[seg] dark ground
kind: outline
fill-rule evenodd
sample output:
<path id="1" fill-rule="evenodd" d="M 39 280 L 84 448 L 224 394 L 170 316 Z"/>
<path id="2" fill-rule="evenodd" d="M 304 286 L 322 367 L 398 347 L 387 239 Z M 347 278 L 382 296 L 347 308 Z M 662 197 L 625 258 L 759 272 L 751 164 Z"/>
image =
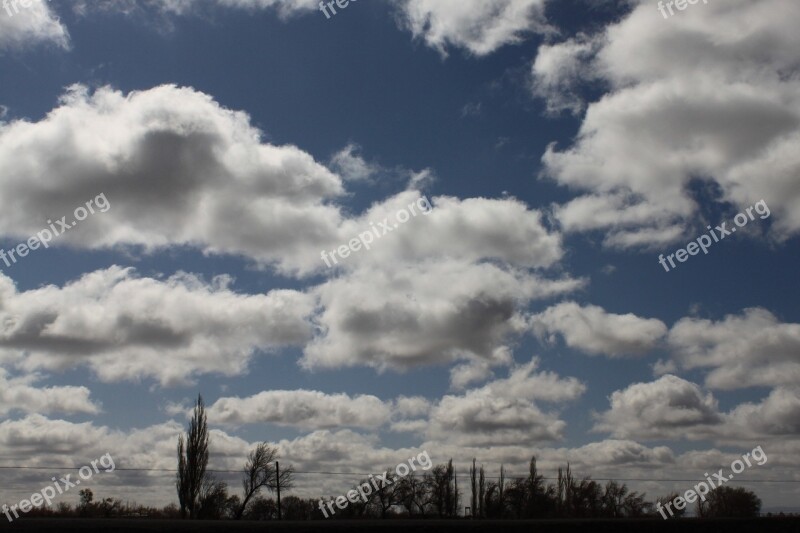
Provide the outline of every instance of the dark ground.
<path id="1" fill-rule="evenodd" d="M 325 533 L 389 531 L 396 533 L 408 531 L 456 533 L 462 531 L 473 532 L 486 531 L 494 533 L 519 532 L 548 533 L 552 532 L 589 533 L 601 532 L 614 533 L 649 533 L 674 531 L 700 533 L 776 532 L 787 533 L 800 533 L 800 518 L 764 518 L 752 520 L 703 520 L 687 519 L 671 521 L 655 520 L 547 520 L 537 521 L 401 520 L 381 521 L 377 520 L 347 521 L 342 520 L 297 522 L 232 522 L 151 520 L 141 519 L 20 519 L 9 524 L 1 514 L 0 531 L 49 531 L 69 533 L 76 532 L 197 532 L 201 533 L 224 532 L 285 532 L 300 533 L 321 531 Z"/>

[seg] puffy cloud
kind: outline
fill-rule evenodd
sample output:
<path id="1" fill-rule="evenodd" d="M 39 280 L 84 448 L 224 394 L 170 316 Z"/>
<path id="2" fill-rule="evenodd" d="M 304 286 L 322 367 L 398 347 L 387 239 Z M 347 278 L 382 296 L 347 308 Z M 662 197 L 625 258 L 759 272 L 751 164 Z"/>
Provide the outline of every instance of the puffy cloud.
<path id="1" fill-rule="evenodd" d="M 394 414 L 401 416 L 416 416 L 428 414 L 431 408 L 431 403 L 426 398 L 418 396 L 409 397 L 405 396 L 401 396 L 395 400 L 393 408 Z"/>
<path id="2" fill-rule="evenodd" d="M 390 407 L 378 398 L 370 395 L 350 396 L 346 394 L 328 394 L 317 391 L 297 390 L 270 390 L 246 398 L 228 397 L 221 398 L 208 408 L 209 422 L 235 425 L 261 423 L 273 423 L 279 425 L 315 429 L 325 429 L 339 427 L 350 427 L 373 428 L 381 426 L 388 422 L 390 414 Z"/>
<path id="3" fill-rule="evenodd" d="M 377 172 L 381 170 L 380 166 L 366 161 L 360 153 L 361 149 L 357 144 L 350 143 L 332 157 L 330 164 L 331 169 L 337 172 L 345 181 L 354 182 L 369 181 Z"/>
<path id="4" fill-rule="evenodd" d="M 0 52 L 4 49 L 15 49 L 42 43 L 51 43 L 62 48 L 69 48 L 69 35 L 66 27 L 62 25 L 54 12 L 45 0 L 32 0 L 28 8 L 20 6 L 17 2 L 17 10 L 10 6 L 5 10 L 0 10 Z"/>
<path id="5" fill-rule="evenodd" d="M 486 379 L 494 376 L 492 371 L 488 362 L 484 361 L 474 361 L 467 363 L 458 365 L 451 368 L 450 373 L 450 383 L 451 389 L 459 390 L 464 388 L 471 383 L 483 381 Z"/>
<path id="6" fill-rule="evenodd" d="M 606 245 L 616 247 L 657 247 L 679 240 L 705 225 L 698 220 L 699 209 L 690 186 L 696 179 L 715 185 L 720 194 L 718 199 L 744 209 L 763 198 L 776 213 L 770 231 L 777 240 L 796 234 L 800 228 L 800 190 L 796 177 L 800 163 L 795 147 L 800 137 L 800 92 L 798 47 L 800 39 L 790 21 L 800 16 L 800 5 L 792 0 L 741 0 L 703 5 L 665 21 L 649 0 L 634 0 L 630 12 L 597 35 L 574 39 L 542 48 L 534 65 L 535 90 L 540 94 L 557 96 L 547 104 L 553 109 L 581 107 L 572 97 L 580 93 L 581 83 L 598 81 L 610 89 L 600 100 L 589 105 L 575 143 L 562 151 L 551 145 L 544 156 L 545 173 L 561 184 L 586 193 L 557 209 L 556 214 L 566 231 L 604 230 Z"/>
<path id="7" fill-rule="evenodd" d="M 585 108 L 585 104 L 576 89 L 582 79 L 588 76 L 585 65 L 587 61 L 600 43 L 594 42 L 586 36 L 582 36 L 554 45 L 544 44 L 540 46 L 533 67 L 534 76 L 532 89 L 535 95 L 545 100 L 548 113 L 557 114 L 563 111 L 569 111 L 576 115 Z"/>
<path id="8" fill-rule="evenodd" d="M 611 409 L 599 415 L 599 423 L 594 427 L 596 431 L 609 432 L 617 438 L 658 439 L 674 438 L 676 431 L 693 436 L 693 432 L 698 429 L 705 434 L 707 427 L 722 423 L 722 417 L 718 410 L 718 403 L 711 394 L 704 394 L 697 385 L 672 375 L 668 375 L 650 383 L 635 383 L 623 390 L 614 392 L 611 397 Z"/>
<path id="9" fill-rule="evenodd" d="M 85 365 L 104 381 L 135 380 L 151 377 L 166 385 L 188 382 L 199 373 L 215 372 L 230 376 L 243 373 L 254 352 L 289 345 L 301 345 L 311 337 L 310 323 L 305 319 L 313 312 L 313 300 L 299 292 L 278 290 L 263 295 L 239 295 L 229 289 L 229 278 L 219 277 L 209 284 L 192 275 L 180 273 L 165 280 L 136 277 L 132 269 L 113 267 L 88 274 L 62 287 L 48 286 L 19 293 L 9 278 L 0 275 L 0 322 L 5 326 L 0 335 L 0 359 L 30 371 L 38 369 L 59 370 Z"/>
<path id="10" fill-rule="evenodd" d="M 562 336 L 568 346 L 579 349 L 590 354 L 602 354 L 614 357 L 643 354 L 655 347 L 660 339 L 667 333 L 667 326 L 659 320 L 642 318 L 630 313 L 623 315 L 609 313 L 600 307 L 591 305 L 581 306 L 574 302 L 564 302 L 547 309 L 543 312 L 533 316 L 531 320 L 534 330 L 540 338 L 547 338 L 552 343 L 558 333 Z"/>
<path id="11" fill-rule="evenodd" d="M 415 38 L 422 39 L 429 46 L 446 56 L 448 47 L 462 47 L 477 56 L 487 55 L 503 46 L 521 42 L 525 36 L 533 32 L 543 32 L 548 31 L 544 18 L 545 0 L 396 0 L 401 9 L 401 19 L 405 26 L 411 31 Z"/>
<path id="12" fill-rule="evenodd" d="M 508 353 L 501 349 L 508 338 L 525 330 L 525 324 L 520 311 L 529 300 L 558 294 L 581 286 L 581 281 L 569 279 L 550 281 L 522 271 L 501 268 L 491 263 L 471 264 L 452 260 L 421 263 L 377 270 L 360 269 L 347 276 L 333 279 L 314 289 L 323 310 L 315 318 L 321 332 L 305 350 L 302 363 L 308 368 L 365 365 L 377 368 L 406 368 L 426 364 L 447 363 L 457 359 L 505 361 Z"/>
<path id="13" fill-rule="evenodd" d="M 456 358 L 495 359 L 507 337 L 521 330 L 518 313 L 531 299 L 547 297 L 579 288 L 584 282 L 572 279 L 548 280 L 529 270 L 553 267 L 563 256 L 561 236 L 545 227 L 543 214 L 512 198 L 501 199 L 436 197 L 432 204 L 420 191 L 409 189 L 379 201 L 362 213 L 347 219 L 333 201 L 344 193 L 342 180 L 297 147 L 264 145 L 246 114 L 221 108 L 212 98 L 193 89 L 164 86 L 126 95 L 105 87 L 90 94 L 85 87 L 75 86 L 63 97 L 59 106 L 37 123 L 19 121 L 0 125 L 0 162 L 7 170 L 0 181 L 0 193 L 18 200 L 0 214 L 0 234 L 23 239 L 42 229 L 42 220 L 55 220 L 101 193 L 111 206 L 50 242 L 88 248 L 140 245 L 150 251 L 178 245 L 195 246 L 207 253 L 238 254 L 284 273 L 303 277 L 326 269 L 320 250 L 334 250 L 359 235 L 380 233 L 369 248 L 337 260 L 341 276 L 309 291 L 320 303 L 319 334 L 305 352 L 304 362 L 308 367 L 364 364 L 402 368 L 422 362 L 449 362 Z M 234 357 L 223 363 L 201 365 L 205 370 L 235 372 L 247 357 Z M 120 377 L 118 364 L 102 368 L 108 379 Z M 364 312 L 370 313 L 369 329 L 356 322 Z M 412 179 L 412 187 L 423 184 L 425 171 Z M 373 311 L 392 308 L 379 321 Z M 153 369 L 143 375 L 159 374 L 164 381 L 164 369 Z M 49 178 L 57 173 L 61 178 L 55 186 Z M 458 286 L 446 280 L 462 279 Z M 356 296 L 368 292 L 368 300 Z"/>
<path id="14" fill-rule="evenodd" d="M 38 122 L 17 121 L 0 125 L 0 165 L 5 169 L 0 184 L 0 194 L 17 199 L 13 207 L 0 213 L 0 233 L 24 239 L 42 229 L 44 220 L 59 218 L 99 194 L 105 194 L 112 207 L 106 213 L 97 213 L 53 242 L 93 248 L 135 244 L 151 249 L 173 245 L 194 245 L 209 253 L 239 254 L 295 272 L 319 267 L 319 249 L 339 240 L 336 231 L 341 219 L 339 209 L 324 203 L 344 192 L 340 179 L 306 153 L 293 146 L 274 146 L 260 142 L 260 132 L 251 126 L 247 114 L 226 110 L 206 95 L 189 88 L 162 86 L 126 95 L 106 87 L 91 93 L 83 86 L 72 86 L 59 106 Z"/>
<path id="15" fill-rule="evenodd" d="M 573 464 L 583 464 L 588 466 L 617 468 L 624 465 L 631 465 L 647 467 L 652 466 L 661 467 L 674 463 L 675 459 L 673 452 L 667 446 L 660 446 L 649 448 L 639 443 L 629 440 L 622 440 L 611 439 L 592 443 L 568 451 L 568 456 Z"/>
<path id="16" fill-rule="evenodd" d="M 0 123 L 0 164 L 5 170 L 0 183 L 0 194 L 18 199 L 0 214 L 0 234 L 25 239 L 44 228 L 43 220 L 57 220 L 66 214 L 68 226 L 74 209 L 102 193 L 111 206 L 105 213 L 96 213 L 50 243 L 93 248 L 140 245 L 149 251 L 176 245 L 194 246 L 208 253 L 242 255 L 261 264 L 275 266 L 281 273 L 303 276 L 326 269 L 320 250 L 334 250 L 361 234 L 379 233 L 370 248 L 337 262 L 342 268 L 436 258 L 455 258 L 471 261 L 497 259 L 524 267 L 549 267 L 562 258 L 561 235 L 545 228 L 542 213 L 516 200 L 435 198 L 433 204 L 417 190 L 407 190 L 380 201 L 358 216 L 347 219 L 333 201 L 345 192 L 341 178 L 296 147 L 264 144 L 245 113 L 224 109 L 209 96 L 189 88 L 162 86 L 126 95 L 106 87 L 91 93 L 83 86 L 73 86 L 63 98 L 60 105 L 40 121 Z M 337 166 L 352 178 L 355 154 L 340 155 Z M 365 172 L 358 163 L 354 172 Z M 49 177 L 60 175 L 56 184 Z M 425 179 L 418 174 L 413 183 Z"/>
<path id="17" fill-rule="evenodd" d="M 83 413 L 96 414 L 100 412 L 100 406 L 90 400 L 90 390 L 83 386 L 64 386 L 38 387 L 34 385 L 42 376 L 32 375 L 11 377 L 7 371 L 0 367 L 0 415 L 7 415 L 15 410 L 30 413 L 50 414 L 55 412 L 68 413 Z"/>
<path id="18" fill-rule="evenodd" d="M 764 436 L 795 436 L 800 435 L 800 388 L 794 387 L 776 387 L 765 399 L 758 403 L 747 403 L 739 405 L 730 413 L 729 418 L 733 426 L 742 429 L 738 434 L 749 434 L 751 438 L 756 439 L 764 438 Z"/>
<path id="19" fill-rule="evenodd" d="M 430 424 L 426 434 L 433 440 L 445 440 L 467 446 L 521 445 L 560 439 L 566 425 L 555 413 L 542 411 L 535 401 L 558 403 L 571 401 L 582 395 L 586 387 L 574 378 L 560 378 L 552 372 L 535 372 L 540 362 L 535 357 L 527 364 L 512 369 L 508 378 L 495 380 L 480 388 L 470 390 L 460 396 L 445 395 L 431 411 Z"/>
<path id="20" fill-rule="evenodd" d="M 434 198 L 432 203 L 418 190 L 407 190 L 377 202 L 361 215 L 344 221 L 340 229 L 341 240 L 338 244 L 346 243 L 351 239 L 371 231 L 379 233 L 367 250 L 362 249 L 343 260 L 336 258 L 342 268 L 350 269 L 362 266 L 387 268 L 401 264 L 416 264 L 457 259 L 465 263 L 495 260 L 523 268 L 546 268 L 555 265 L 564 255 L 560 233 L 549 230 L 544 224 L 542 211 L 530 209 L 522 202 L 513 198 L 496 199 L 478 198 L 461 199 L 444 196 Z"/>
<path id="21" fill-rule="evenodd" d="M 800 324 L 784 323 L 764 308 L 748 308 L 740 315 L 727 315 L 721 322 L 687 317 L 675 324 L 669 334 L 668 342 L 674 351 L 675 361 L 684 369 L 706 368 L 711 369 L 706 377 L 706 385 L 711 388 L 726 389 L 761 386 L 794 385 L 800 380 Z"/>

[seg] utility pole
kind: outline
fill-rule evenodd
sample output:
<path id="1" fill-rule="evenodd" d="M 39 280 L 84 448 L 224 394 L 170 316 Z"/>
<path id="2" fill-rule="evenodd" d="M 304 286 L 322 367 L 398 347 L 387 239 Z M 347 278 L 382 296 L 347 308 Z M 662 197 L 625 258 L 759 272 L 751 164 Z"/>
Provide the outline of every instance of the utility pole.
<path id="1" fill-rule="evenodd" d="M 280 475 L 279 462 L 276 461 L 277 494 L 278 519 L 278 520 L 282 520 L 281 503 L 281 498 L 280 494 L 281 482 Z"/>

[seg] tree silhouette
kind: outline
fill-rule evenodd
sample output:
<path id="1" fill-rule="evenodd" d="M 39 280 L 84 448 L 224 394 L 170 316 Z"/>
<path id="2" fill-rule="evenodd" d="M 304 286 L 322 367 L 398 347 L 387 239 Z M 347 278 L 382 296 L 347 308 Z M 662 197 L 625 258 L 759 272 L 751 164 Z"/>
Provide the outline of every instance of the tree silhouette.
<path id="1" fill-rule="evenodd" d="M 697 516 L 712 518 L 747 518 L 759 516 L 762 502 L 755 493 L 742 487 L 733 487 L 721 486 L 710 491 L 706 497 L 706 501 L 698 500 L 697 505 Z"/>
<path id="2" fill-rule="evenodd" d="M 242 487 L 243 485 L 244 495 L 236 515 L 237 521 L 242 518 L 248 505 L 252 499 L 259 494 L 262 488 L 266 488 L 270 491 L 276 490 L 279 485 L 281 489 L 291 488 L 293 481 L 293 470 L 291 466 L 280 472 L 279 480 L 274 462 L 278 459 L 278 451 L 276 447 L 270 445 L 266 442 L 261 442 L 249 455 L 243 471 Z"/>
<path id="3" fill-rule="evenodd" d="M 198 502 L 201 490 L 206 479 L 206 472 L 209 454 L 208 447 L 208 433 L 205 409 L 202 396 L 198 395 L 198 399 L 195 405 L 192 418 L 190 422 L 185 441 L 183 435 L 179 435 L 178 448 L 178 470 L 176 484 L 180 505 L 181 517 L 186 519 L 187 511 L 190 519 L 196 518 Z"/>

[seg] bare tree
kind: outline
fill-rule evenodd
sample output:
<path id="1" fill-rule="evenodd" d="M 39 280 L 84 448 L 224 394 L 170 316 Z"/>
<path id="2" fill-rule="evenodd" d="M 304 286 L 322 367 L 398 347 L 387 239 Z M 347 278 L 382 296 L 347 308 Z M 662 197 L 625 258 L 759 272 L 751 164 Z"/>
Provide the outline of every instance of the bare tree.
<path id="1" fill-rule="evenodd" d="M 714 489 L 708 493 L 706 501 L 698 500 L 697 505 L 697 515 L 704 518 L 749 518 L 759 516 L 762 502 L 755 493 L 742 487 L 734 487 L 722 486 Z"/>
<path id="2" fill-rule="evenodd" d="M 470 469 L 471 493 L 471 515 L 472 517 L 476 516 L 478 507 L 478 498 L 477 475 L 476 458 L 473 458 L 472 465 Z"/>
<path id="3" fill-rule="evenodd" d="M 479 481 L 478 504 L 478 516 L 482 518 L 486 517 L 485 503 L 486 499 L 485 470 L 482 464 L 479 470 Z"/>
<path id="4" fill-rule="evenodd" d="M 178 470 L 176 482 L 182 518 L 186 518 L 188 510 L 189 519 L 196 518 L 199 495 L 205 480 L 209 454 L 208 449 L 208 433 L 206 416 L 202 396 L 199 395 L 193 411 L 193 416 L 190 422 L 185 441 L 183 435 L 179 436 L 178 447 Z"/>
<path id="5" fill-rule="evenodd" d="M 402 504 L 402 492 L 395 483 L 398 481 L 398 476 L 393 473 L 393 469 L 387 469 L 385 474 L 386 484 L 381 484 L 373 494 L 373 501 L 380 511 L 381 518 L 386 518 L 388 512 L 393 506 Z"/>
<path id="6" fill-rule="evenodd" d="M 291 466 L 281 471 L 279 480 L 274 464 L 278 456 L 278 449 L 263 441 L 250 453 L 243 471 L 242 485 L 244 490 L 244 496 L 236 516 L 236 520 L 240 520 L 253 497 L 257 496 L 262 488 L 266 488 L 270 491 L 276 490 L 279 485 L 281 489 L 287 489 L 291 487 L 293 482 L 293 470 Z"/>
<path id="7" fill-rule="evenodd" d="M 205 479 L 201 489 L 198 502 L 199 504 L 197 514 L 199 519 L 214 520 L 219 520 L 225 517 L 227 505 L 229 498 L 227 490 L 227 485 L 224 481 L 216 480 L 213 476 L 209 475 Z"/>

